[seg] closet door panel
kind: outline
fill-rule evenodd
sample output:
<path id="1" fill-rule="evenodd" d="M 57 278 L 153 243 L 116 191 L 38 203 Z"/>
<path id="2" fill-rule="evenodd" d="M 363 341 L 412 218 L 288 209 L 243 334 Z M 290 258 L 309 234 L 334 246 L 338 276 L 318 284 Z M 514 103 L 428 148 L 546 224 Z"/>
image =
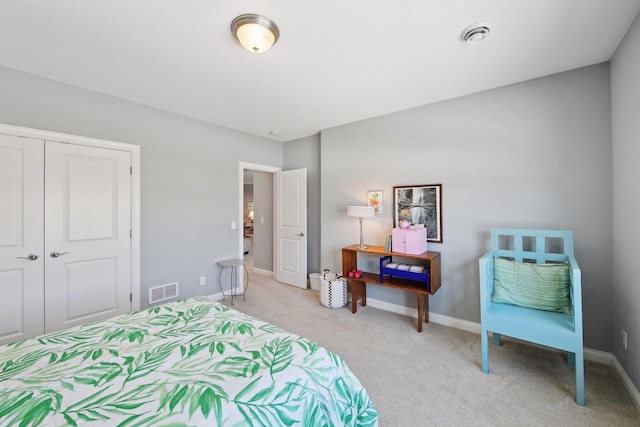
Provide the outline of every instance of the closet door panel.
<path id="1" fill-rule="evenodd" d="M 44 333 L 44 315 L 43 226 L 44 175 L 43 170 L 43 156 L 44 142 L 39 140 L 0 135 L 0 345 Z"/>
<path id="2" fill-rule="evenodd" d="M 63 196 L 67 203 L 68 212 L 65 224 L 68 228 L 64 236 L 69 242 L 94 241 L 102 239 L 112 240 L 116 238 L 117 190 L 117 180 L 118 166 L 117 159 L 94 158 L 76 155 L 67 157 L 65 166 L 67 175 L 63 191 L 67 193 Z"/>
<path id="3" fill-rule="evenodd" d="M 69 300 L 68 313 L 68 320 L 83 319 L 89 316 L 98 316 L 103 313 L 110 316 L 110 312 L 118 308 L 118 290 L 116 285 L 118 278 L 118 261 L 116 257 L 65 263 L 65 286 L 64 293 Z"/>
<path id="4" fill-rule="evenodd" d="M 46 331 L 53 331 L 131 311 L 131 272 L 130 207 L 131 203 L 130 182 L 130 153 L 121 151 L 73 145 L 46 141 L 45 154 L 45 206 L 45 265 L 47 276 L 45 290 L 46 312 Z"/>

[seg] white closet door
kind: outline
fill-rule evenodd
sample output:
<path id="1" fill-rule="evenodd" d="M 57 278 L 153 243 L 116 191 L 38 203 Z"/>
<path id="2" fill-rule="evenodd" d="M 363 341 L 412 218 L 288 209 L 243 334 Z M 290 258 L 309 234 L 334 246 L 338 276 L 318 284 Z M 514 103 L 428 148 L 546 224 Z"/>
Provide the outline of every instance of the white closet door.
<path id="1" fill-rule="evenodd" d="M 45 330 L 49 332 L 107 318 L 131 311 L 130 295 L 131 291 L 131 197 L 130 152 L 66 144 L 47 141 L 45 147 L 45 265 L 46 275 L 45 298 Z"/>
<path id="2" fill-rule="evenodd" d="M 44 314 L 43 223 L 44 180 L 43 161 L 43 141 L 10 136 L 0 135 L 0 345 L 44 333 Z"/>

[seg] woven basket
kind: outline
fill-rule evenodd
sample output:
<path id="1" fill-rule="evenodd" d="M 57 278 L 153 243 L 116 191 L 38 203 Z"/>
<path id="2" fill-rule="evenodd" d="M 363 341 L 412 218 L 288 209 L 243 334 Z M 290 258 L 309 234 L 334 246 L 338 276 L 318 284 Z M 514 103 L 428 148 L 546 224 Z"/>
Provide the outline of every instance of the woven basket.
<path id="1" fill-rule="evenodd" d="M 319 294 L 322 305 L 329 308 L 339 308 L 344 307 L 347 303 L 347 285 L 346 280 L 331 273 L 324 273 L 320 281 L 320 290 Z"/>

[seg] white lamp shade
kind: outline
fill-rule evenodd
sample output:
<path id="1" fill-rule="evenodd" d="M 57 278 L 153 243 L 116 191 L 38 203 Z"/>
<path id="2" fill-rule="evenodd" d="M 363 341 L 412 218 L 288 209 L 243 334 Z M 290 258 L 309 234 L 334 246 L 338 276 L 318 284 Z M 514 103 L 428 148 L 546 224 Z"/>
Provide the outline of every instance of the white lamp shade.
<path id="1" fill-rule="evenodd" d="M 375 217 L 375 208 L 367 206 L 347 206 L 347 216 L 358 217 L 362 218 L 365 217 Z"/>

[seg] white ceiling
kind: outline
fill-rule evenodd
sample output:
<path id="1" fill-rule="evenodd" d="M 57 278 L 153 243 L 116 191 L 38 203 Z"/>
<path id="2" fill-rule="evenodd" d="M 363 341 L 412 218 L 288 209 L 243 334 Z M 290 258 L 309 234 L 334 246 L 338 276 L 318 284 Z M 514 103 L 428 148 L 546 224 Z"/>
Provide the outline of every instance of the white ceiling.
<path id="1" fill-rule="evenodd" d="M 640 9 L 640 0 L 255 0 L 239 1 L 207 0 L 0 0 L 0 65 L 269 138 L 285 141 L 318 133 L 322 129 L 609 60 Z M 244 50 L 229 31 L 232 18 L 244 13 L 259 13 L 275 21 L 282 33 L 279 42 L 267 53 L 255 55 Z M 474 22 L 488 23 L 492 32 L 483 43 L 472 45 L 461 41 L 460 32 Z M 275 129 L 280 135 L 269 135 Z"/>

